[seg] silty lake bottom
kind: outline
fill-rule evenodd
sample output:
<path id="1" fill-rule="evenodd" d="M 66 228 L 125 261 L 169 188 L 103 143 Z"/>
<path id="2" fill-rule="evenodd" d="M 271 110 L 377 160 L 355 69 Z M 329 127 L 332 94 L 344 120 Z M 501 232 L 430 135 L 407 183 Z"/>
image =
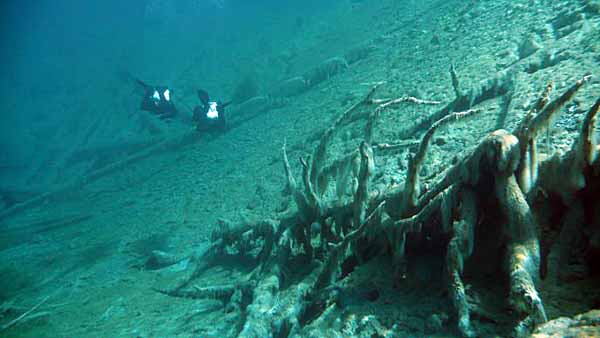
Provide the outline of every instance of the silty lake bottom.
<path id="1" fill-rule="evenodd" d="M 0 178 L 0 337 L 600 337 L 600 167 L 597 124 L 600 101 L 600 0 L 457 1 L 359 0 L 322 1 L 158 0 L 83 2 L 41 0 L 35 3 L 8 0 L 2 3 Z"/>

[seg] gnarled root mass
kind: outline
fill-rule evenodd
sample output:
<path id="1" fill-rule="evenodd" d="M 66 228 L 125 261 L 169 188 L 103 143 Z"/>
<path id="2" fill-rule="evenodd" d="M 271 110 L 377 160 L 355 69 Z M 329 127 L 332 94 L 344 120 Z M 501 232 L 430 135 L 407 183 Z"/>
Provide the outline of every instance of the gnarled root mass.
<path id="1" fill-rule="evenodd" d="M 492 132 L 455 164 L 439 175 L 426 191 L 422 191 L 419 175 L 432 136 L 441 126 L 476 115 L 480 110 L 472 107 L 496 93 L 508 90 L 506 76 L 484 85 L 483 89 L 463 94 L 459 88 L 457 76 L 451 69 L 457 99 L 445 108 L 436 122 L 432 123 L 416 146 L 416 153 L 410 157 L 404 187 L 372 190 L 369 184 L 375 170 L 374 156 L 390 148 L 381 143 L 373 147 L 368 143 L 372 138 L 375 122 L 383 109 L 402 104 L 436 104 L 440 102 L 411 98 L 373 100 L 377 85 L 361 101 L 343 113 L 323 134 L 311 157 L 299 159 L 302 172 L 300 185 L 295 178 L 284 143 L 282 154 L 288 192 L 298 208 L 274 220 L 264 220 L 254 224 L 222 225 L 213 237 L 212 247 L 197 262 L 196 270 L 173 288 L 159 291 L 173 297 L 221 299 L 228 310 L 240 312 L 238 337 L 285 337 L 303 333 L 303 329 L 340 305 L 340 282 L 347 274 L 342 270 L 347 263 L 360 264 L 366 260 L 365 251 L 382 255 L 392 254 L 395 267 L 399 270 L 406 259 L 406 242 L 421 232 L 446 234 L 445 275 L 458 329 L 465 336 L 479 335 L 470 320 L 470 307 L 463 278 L 465 262 L 477 250 L 486 250 L 486 244 L 478 240 L 477 231 L 498 234 L 496 247 L 501 249 L 503 259 L 487 263 L 505 271 L 508 300 L 514 315 L 513 331 L 515 336 L 527 335 L 537 325 L 547 321 L 543 302 L 537 290 L 538 276 L 543 275 L 547 253 L 556 236 L 547 238 L 542 225 L 537 224 L 536 206 L 547 202 L 539 194 L 560 196 L 567 214 L 579 205 L 587 206 L 593 192 L 585 191 L 599 187 L 597 151 L 594 135 L 600 100 L 588 111 L 578 139 L 569 152 L 542 159 L 537 154 L 536 141 L 539 131 L 545 128 L 560 110 L 590 78 L 584 77 L 551 103 L 548 98 L 553 86 L 549 85 L 531 111 L 514 132 L 499 130 Z M 210 266 L 231 255 L 249 258 L 254 267 L 247 277 L 236 284 L 220 286 L 190 286 Z M 357 116 L 368 117 L 365 139 L 356 151 L 326 165 L 328 147 L 341 125 L 358 120 Z M 464 112 L 452 112 L 453 107 L 466 107 Z M 375 105 L 369 115 L 359 111 Z M 293 260 L 295 278 L 289 278 Z M 564 180 L 556 179 L 561 174 L 573 179 Z"/>

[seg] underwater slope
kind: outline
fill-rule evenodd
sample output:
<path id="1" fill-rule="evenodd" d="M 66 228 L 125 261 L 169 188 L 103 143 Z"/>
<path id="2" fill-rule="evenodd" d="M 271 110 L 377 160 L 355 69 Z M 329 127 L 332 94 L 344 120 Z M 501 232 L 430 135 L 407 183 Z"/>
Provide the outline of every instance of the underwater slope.
<path id="1" fill-rule="evenodd" d="M 376 30 L 363 42 L 374 48 L 368 55 L 298 95 L 288 96 L 284 106 L 264 112 L 215 139 L 206 139 L 140 161 L 8 219 L 2 237 L 3 326 L 42 300 L 47 300 L 31 313 L 36 316 L 2 332 L 10 336 L 247 336 L 390 336 L 527 335 L 535 324 L 562 316 L 570 317 L 598 307 L 600 283 L 594 277 L 594 240 L 598 235 L 598 162 L 593 156 L 594 125 L 594 104 L 600 95 L 598 78 L 585 76 L 600 71 L 598 2 L 495 1 L 439 3 L 420 12 L 419 21 L 404 19 L 396 1 L 375 9 L 360 0 L 351 6 L 390 30 Z M 315 62 L 290 75 L 307 74 L 322 61 Z M 549 118 L 554 121 L 546 143 L 544 128 Z M 323 59 L 344 55 L 354 44 Z M 283 140 L 290 171 L 284 171 Z M 546 259 L 545 279 L 538 278 Z M 455 82 L 448 69 L 454 64 Z M 489 133 L 502 127 L 510 132 Z M 574 98 L 563 97 L 572 88 Z M 551 157 L 560 150 L 565 157 Z M 297 161 L 302 155 L 307 168 Z"/>

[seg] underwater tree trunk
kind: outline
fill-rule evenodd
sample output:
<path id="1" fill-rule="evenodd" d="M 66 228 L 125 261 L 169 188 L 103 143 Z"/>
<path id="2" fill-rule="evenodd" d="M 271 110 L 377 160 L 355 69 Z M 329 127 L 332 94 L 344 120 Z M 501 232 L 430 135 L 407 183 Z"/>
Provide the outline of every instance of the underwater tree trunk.
<path id="1" fill-rule="evenodd" d="M 301 158 L 302 186 L 297 185 L 286 153 L 285 142 L 282 151 L 287 190 L 297 207 L 297 211 L 288 213 L 277 221 L 269 220 L 227 228 L 214 236 L 209 258 L 226 254 L 226 248 L 237 247 L 240 255 L 248 255 L 253 247 L 261 253 L 256 257 L 256 267 L 245 281 L 235 286 L 185 289 L 193 280 L 202 274 L 205 263 L 199 263 L 194 273 L 166 295 L 184 297 L 208 297 L 222 299 L 240 315 L 240 337 L 282 337 L 303 335 L 303 328 L 312 321 L 319 322 L 322 315 L 329 316 L 337 308 L 342 267 L 349 255 L 354 255 L 361 265 L 361 251 L 352 244 L 362 239 L 379 255 L 392 254 L 397 279 L 406 258 L 404 252 L 409 233 L 436 233 L 449 235 L 444 259 L 449 292 L 459 331 L 465 336 L 478 336 L 470 320 L 470 312 L 463 276 L 465 260 L 472 255 L 477 244 L 474 234 L 477 227 L 485 227 L 490 223 L 482 206 L 495 208 L 503 222 L 499 247 L 504 247 L 505 261 L 486 262 L 504 270 L 508 281 L 508 302 L 518 317 L 513 329 L 514 336 L 525 336 L 548 318 L 536 287 L 540 266 L 540 231 L 527 197 L 530 192 L 545 188 L 549 193 L 573 197 L 581 185 L 570 185 L 562 191 L 563 185 L 553 183 L 556 174 L 567 171 L 570 177 L 582 177 L 596 157 L 595 132 L 596 115 L 600 106 L 600 99 L 586 115 L 580 138 L 568 154 L 539 161 L 536 145 L 537 131 L 544 128 L 558 111 L 589 78 L 584 77 L 551 103 L 547 103 L 552 86 L 548 86 L 530 112 L 513 134 L 503 130 L 493 131 L 462 159 L 451 166 L 423 192 L 419 176 L 432 135 L 440 126 L 474 115 L 479 109 L 456 113 L 445 112 L 424 134 L 410 160 L 404 186 L 370 191 L 368 184 L 374 169 L 374 155 L 388 147 L 371 147 L 364 140 L 358 149 L 325 167 L 328 146 L 338 127 L 359 115 L 368 117 L 366 140 L 371 139 L 373 126 L 383 106 L 394 100 L 372 100 L 374 89 L 362 100 L 344 112 L 323 134 L 311 158 Z M 508 89 L 508 74 L 482 86 L 481 90 L 462 94 L 455 73 L 453 79 L 457 99 L 448 107 L 471 106 Z M 299 266 L 290 266 L 293 257 L 304 254 L 303 272 L 295 272 L 294 284 L 288 285 L 287 275 Z M 371 103 L 379 104 L 371 114 L 363 114 L 357 111 Z M 330 179 L 335 179 L 335 194 L 327 194 Z M 320 235 L 312 232 L 313 222 L 321 226 Z M 353 182 L 349 199 L 344 185 Z M 486 192 L 486 203 L 480 203 L 481 192 Z M 312 248 L 319 235 L 320 247 Z M 582 230 L 575 228 L 575 236 Z"/>

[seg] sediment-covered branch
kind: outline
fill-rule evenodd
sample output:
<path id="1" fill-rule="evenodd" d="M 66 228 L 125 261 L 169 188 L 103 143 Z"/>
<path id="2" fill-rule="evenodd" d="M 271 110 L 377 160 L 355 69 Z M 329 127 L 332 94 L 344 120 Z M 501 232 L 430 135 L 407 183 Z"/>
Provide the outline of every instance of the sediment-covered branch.
<path id="1" fill-rule="evenodd" d="M 425 133 L 415 155 L 410 159 L 405 184 L 403 201 L 403 205 L 400 206 L 400 214 L 406 214 L 411 209 L 416 206 L 418 197 L 420 194 L 420 190 L 419 173 L 424 161 L 425 156 L 431 139 L 438 128 L 447 124 L 450 122 L 473 116 L 481 110 L 472 109 L 464 112 L 458 112 L 450 114 L 435 122 Z"/>
<path id="2" fill-rule="evenodd" d="M 446 257 L 446 269 L 449 285 L 448 287 L 452 303 L 457 316 L 458 329 L 466 336 L 473 336 L 474 333 L 471 327 L 469 311 L 465 289 L 462 279 L 463 270 L 465 261 L 473 252 L 474 240 L 474 231 L 477 223 L 478 215 L 477 198 L 475 192 L 470 189 L 463 189 L 461 196 L 462 206 L 459 221 L 452 222 L 452 237 L 448 245 Z M 449 215 L 445 217 L 453 217 Z"/>
<path id="3" fill-rule="evenodd" d="M 504 95 L 510 91 L 514 85 L 512 72 L 504 71 L 497 74 L 492 78 L 482 81 L 480 85 L 466 91 L 460 90 L 455 90 L 455 94 L 459 95 L 451 102 L 436 112 L 420 120 L 409 128 L 401 131 L 399 135 L 400 139 L 405 139 L 411 137 L 419 132 L 428 128 L 436 121 L 453 112 L 458 111 L 465 111 L 485 101 Z M 458 79 L 457 82 L 453 87 L 458 88 Z M 451 78 L 457 77 L 451 73 Z"/>
<path id="4" fill-rule="evenodd" d="M 520 189 L 527 194 L 536 183 L 538 176 L 539 165 L 536 138 L 539 132 L 548 128 L 562 107 L 570 101 L 578 90 L 592 77 L 586 76 L 577 81 L 566 91 L 560 96 L 548 104 L 549 96 L 553 88 L 552 82 L 548 85 L 534 106 L 517 128 L 515 135 L 519 138 L 520 146 L 520 155 L 521 159 L 517 173 Z"/>

